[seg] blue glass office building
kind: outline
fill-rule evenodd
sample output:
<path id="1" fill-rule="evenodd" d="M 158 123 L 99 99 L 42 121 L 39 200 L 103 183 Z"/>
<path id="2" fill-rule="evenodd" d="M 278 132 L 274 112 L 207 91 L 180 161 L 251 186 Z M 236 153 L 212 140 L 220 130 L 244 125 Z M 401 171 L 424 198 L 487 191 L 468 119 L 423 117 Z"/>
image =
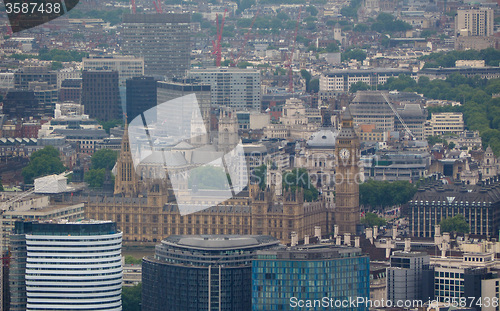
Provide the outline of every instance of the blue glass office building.
<path id="1" fill-rule="evenodd" d="M 312 245 L 304 247 L 279 250 L 259 251 L 252 264 L 252 310 L 258 311 L 285 310 L 368 310 L 365 304 L 357 304 L 345 303 L 362 297 L 369 300 L 369 257 L 362 254 L 361 249 L 343 246 Z"/>

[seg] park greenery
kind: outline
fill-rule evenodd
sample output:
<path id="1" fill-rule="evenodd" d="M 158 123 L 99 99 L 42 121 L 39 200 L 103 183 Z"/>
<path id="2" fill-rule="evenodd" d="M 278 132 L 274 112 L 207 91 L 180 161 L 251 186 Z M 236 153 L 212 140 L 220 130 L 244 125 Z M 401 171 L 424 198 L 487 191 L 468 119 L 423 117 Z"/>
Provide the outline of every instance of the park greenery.
<path id="1" fill-rule="evenodd" d="M 305 168 L 296 168 L 292 170 L 284 172 L 282 178 L 282 185 L 284 190 L 291 191 L 295 191 L 299 188 L 303 189 L 304 196 L 304 200 L 308 202 L 314 201 L 318 199 L 319 192 L 312 184 L 309 174 Z"/>
<path id="2" fill-rule="evenodd" d="M 395 18 L 392 14 L 381 12 L 377 17 L 375 22 L 371 26 L 371 30 L 381 33 L 386 33 L 401 32 L 413 29 L 411 25 L 403 21 L 395 19 Z"/>
<path id="3" fill-rule="evenodd" d="M 377 227 L 386 225 L 386 220 L 383 218 L 379 217 L 374 213 L 367 212 L 363 218 L 361 218 L 361 223 L 368 227 L 373 227 L 377 226 Z"/>
<path id="4" fill-rule="evenodd" d="M 456 216 L 443 219 L 440 223 L 441 231 L 441 232 L 456 233 L 469 233 L 470 229 L 470 227 L 466 221 L 465 217 L 461 214 L 456 215 Z"/>
<path id="5" fill-rule="evenodd" d="M 354 59 L 361 62 L 366 59 L 367 55 L 367 54 L 364 50 L 356 48 L 352 49 L 349 49 L 342 53 L 341 58 L 342 61 L 348 61 L 352 59 Z"/>
<path id="6" fill-rule="evenodd" d="M 455 62 L 458 60 L 484 60 L 486 65 L 491 66 L 499 66 L 500 60 L 500 50 L 489 48 L 478 51 L 479 50 L 462 50 L 464 51 L 455 50 L 447 52 L 441 52 L 433 53 L 420 57 L 420 59 L 426 61 L 424 68 L 455 67 Z"/>
<path id="7" fill-rule="evenodd" d="M 59 174 L 65 171 L 66 169 L 64 165 L 60 159 L 58 150 L 52 146 L 47 146 L 42 149 L 35 152 L 31 155 L 29 164 L 22 170 L 22 174 L 24 179 L 24 184 L 33 184 L 35 178 L 53 174 Z"/>
<path id="8" fill-rule="evenodd" d="M 345 7 L 342 8 L 340 12 L 342 15 L 342 16 L 350 18 L 357 18 L 357 11 L 361 5 L 363 1 L 361 0 L 351 0 L 349 5 Z"/>
<path id="9" fill-rule="evenodd" d="M 122 305 L 123 311 L 140 311 L 141 309 L 141 299 L 142 287 L 142 283 L 137 284 L 139 285 L 131 286 L 127 286 L 123 287 L 122 292 Z"/>
<path id="10" fill-rule="evenodd" d="M 436 108 L 430 108 L 429 112 L 462 112 L 464 115 L 464 121 L 467 129 L 479 131 L 483 142 L 483 147 L 491 146 L 496 155 L 500 155 L 500 98 L 492 98 L 492 94 L 496 94 L 500 93 L 500 79 L 482 79 L 480 76 L 468 77 L 455 73 L 442 80 L 431 80 L 427 77 L 420 77 L 417 82 L 412 78 L 406 75 L 402 75 L 397 78 L 389 78 L 386 84 L 376 86 L 380 90 L 396 90 L 401 91 L 416 92 L 423 95 L 428 98 L 461 102 L 462 106 L 447 106 Z"/>
<path id="11" fill-rule="evenodd" d="M 112 120 L 106 121 L 102 121 L 98 120 L 99 123 L 108 134 L 110 133 L 110 129 L 118 126 L 122 126 L 124 124 L 123 120 L 119 119 L 114 119 Z M 128 120 L 129 122 L 132 120 Z"/>
<path id="12" fill-rule="evenodd" d="M 407 181 L 396 181 L 392 182 L 386 181 L 381 181 L 369 180 L 363 183 L 359 186 L 360 202 L 367 210 L 382 210 L 388 207 L 405 204 L 413 197 L 417 190 L 417 187 Z"/>
<path id="13" fill-rule="evenodd" d="M 88 183 L 90 187 L 95 188 L 101 188 L 104 184 L 105 179 L 107 174 L 111 171 L 115 164 L 117 160 L 117 152 L 113 150 L 107 149 L 102 149 L 97 151 L 92 155 L 91 160 L 91 169 L 85 173 L 84 177 L 84 181 Z"/>
<path id="14" fill-rule="evenodd" d="M 142 259 L 138 259 L 130 255 L 126 255 L 125 258 L 125 264 L 135 264 L 139 265 L 142 264 Z"/>

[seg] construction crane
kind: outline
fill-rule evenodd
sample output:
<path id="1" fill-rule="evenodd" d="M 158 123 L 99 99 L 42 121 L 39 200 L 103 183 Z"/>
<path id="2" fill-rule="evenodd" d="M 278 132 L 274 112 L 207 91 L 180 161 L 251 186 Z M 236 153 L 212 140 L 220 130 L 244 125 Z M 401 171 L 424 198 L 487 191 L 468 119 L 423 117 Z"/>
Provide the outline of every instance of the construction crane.
<path id="1" fill-rule="evenodd" d="M 222 20 L 219 26 L 219 16 L 217 13 L 216 20 L 216 26 L 217 32 L 216 37 L 216 41 L 212 41 L 213 47 L 213 49 L 212 54 L 217 56 L 215 58 L 217 67 L 220 67 L 222 55 L 221 54 L 221 42 L 224 25 L 227 8 L 224 12 Z"/>
<path id="2" fill-rule="evenodd" d="M 158 14 L 159 14 L 163 13 L 163 9 L 162 9 L 160 0 L 156 0 L 158 1 L 153 1 L 154 6 Z"/>
<path id="3" fill-rule="evenodd" d="M 10 23 L 6 22 L 6 28 L 7 30 L 6 35 L 11 36 L 13 33 L 12 29 L 9 24 Z"/>
<path id="4" fill-rule="evenodd" d="M 299 10 L 295 28 L 294 35 L 292 42 L 292 47 L 291 52 L 287 61 L 284 67 L 288 67 L 288 72 L 289 84 L 288 91 L 292 93 L 294 92 L 293 83 L 293 71 L 291 65 L 292 65 L 292 61 L 295 48 L 295 44 L 297 36 L 300 19 L 302 8 L 302 6 Z"/>
<path id="5" fill-rule="evenodd" d="M 135 14 L 136 14 L 136 5 L 135 0 L 131 0 L 131 5 L 132 13 Z"/>
<path id="6" fill-rule="evenodd" d="M 388 98 L 386 93 L 383 92 L 381 93 L 384 98 L 386 102 L 389 106 L 400 122 L 403 126 L 405 130 L 406 134 L 405 136 L 411 136 L 414 141 L 416 138 L 411 131 L 399 114 L 395 108 L 393 106 Z"/>
<path id="7" fill-rule="evenodd" d="M 252 30 L 257 17 L 259 15 L 260 11 L 261 10 L 258 10 L 253 19 L 249 28 L 249 29 L 245 35 L 243 43 L 236 57 L 232 59 L 231 63 L 231 67 L 232 67 L 236 66 L 245 48 L 248 41 L 249 36 Z"/>

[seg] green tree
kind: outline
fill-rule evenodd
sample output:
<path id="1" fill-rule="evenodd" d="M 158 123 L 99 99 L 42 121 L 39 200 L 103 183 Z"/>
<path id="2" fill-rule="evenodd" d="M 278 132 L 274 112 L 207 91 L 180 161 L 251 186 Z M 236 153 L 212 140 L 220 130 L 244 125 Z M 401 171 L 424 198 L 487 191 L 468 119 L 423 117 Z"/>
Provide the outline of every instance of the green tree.
<path id="1" fill-rule="evenodd" d="M 339 51 L 339 46 L 334 42 L 330 43 L 329 43 L 326 48 L 326 52 L 330 53 L 334 53 Z"/>
<path id="2" fill-rule="evenodd" d="M 47 146 L 42 149 L 35 152 L 31 155 L 29 164 L 22 170 L 22 174 L 24 178 L 24 184 L 32 184 L 35 178 L 47 175 L 54 174 L 59 174 L 65 171 L 66 169 L 60 159 L 58 150 L 52 146 Z"/>
<path id="3" fill-rule="evenodd" d="M 131 287 L 127 286 L 122 288 L 122 305 L 123 311 L 141 311 L 142 287 L 142 283 L 139 283 L 139 284 Z"/>
<path id="4" fill-rule="evenodd" d="M 367 56 L 366 52 L 360 49 L 353 49 L 345 52 L 341 54 L 342 61 L 347 61 L 353 59 L 355 59 L 359 61 L 363 61 Z"/>
<path id="5" fill-rule="evenodd" d="M 317 189 L 313 186 L 307 171 L 305 168 L 296 168 L 295 170 L 289 171 L 284 172 L 282 178 L 282 184 L 284 189 L 287 190 L 295 191 L 299 188 L 302 188 L 304 192 L 304 201 L 311 202 L 317 200 L 319 193 Z"/>
<path id="6" fill-rule="evenodd" d="M 302 77 L 305 79 L 306 83 L 306 92 L 309 92 L 309 84 L 312 77 L 310 73 L 307 70 L 303 69 L 300 72 Z"/>
<path id="7" fill-rule="evenodd" d="M 267 166 L 264 164 L 255 168 L 252 173 L 252 181 L 259 184 L 259 187 L 263 190 L 265 189 L 266 185 L 267 170 Z"/>
<path id="8" fill-rule="evenodd" d="M 113 119 L 115 120 L 103 121 L 98 121 L 101 126 L 102 124 L 103 129 L 109 134 L 110 133 L 110 129 L 120 125 L 123 125 L 123 120 L 117 119 Z"/>
<path id="9" fill-rule="evenodd" d="M 309 12 L 311 16 L 317 16 L 318 12 L 317 8 L 314 6 L 311 5 L 306 8 L 306 12 Z"/>
<path id="10" fill-rule="evenodd" d="M 458 233 L 469 233 L 470 229 L 470 227 L 465 218 L 462 214 L 455 215 L 457 216 L 446 218 L 440 221 L 441 232 Z"/>
<path id="11" fill-rule="evenodd" d="M 382 210 L 387 207 L 405 204 L 414 196 L 417 190 L 415 186 L 407 181 L 396 181 L 392 182 L 386 181 L 379 181 L 369 180 L 361 184 L 359 188 L 360 200 L 361 205 L 375 209 Z M 383 161 L 382 158 L 379 163 Z"/>
<path id="12" fill-rule="evenodd" d="M 117 160 L 118 155 L 116 151 L 109 149 L 102 149 L 97 151 L 92 155 L 91 159 L 92 169 L 102 169 L 111 170 L 114 166 Z"/>
<path id="13" fill-rule="evenodd" d="M 369 29 L 368 25 L 360 23 L 361 24 L 356 24 L 353 29 L 353 31 L 358 32 L 365 32 L 369 30 Z"/>
<path id="14" fill-rule="evenodd" d="M 90 188 L 101 188 L 103 187 L 106 174 L 106 169 L 102 168 L 100 169 L 91 169 L 84 174 L 84 181 L 89 184 Z"/>
<path id="15" fill-rule="evenodd" d="M 53 70 L 59 70 L 63 68 L 63 64 L 61 62 L 55 61 L 51 63 L 50 69 Z"/>
<path id="16" fill-rule="evenodd" d="M 319 79 L 312 79 L 309 84 L 309 91 L 313 93 L 318 93 L 319 91 Z"/>
<path id="17" fill-rule="evenodd" d="M 364 82 L 360 81 L 358 81 L 350 86 L 349 90 L 351 93 L 355 93 L 358 91 L 370 90 L 371 88 L 369 85 Z"/>
<path id="18" fill-rule="evenodd" d="M 128 256 L 125 256 L 125 264 L 135 264 L 140 265 L 142 263 L 142 259 L 138 259 L 130 255 L 126 255 Z"/>
<path id="19" fill-rule="evenodd" d="M 382 226 L 386 225 L 386 220 L 377 216 L 375 213 L 366 213 L 364 217 L 361 219 L 361 223 L 366 225 L 367 227 Z"/>

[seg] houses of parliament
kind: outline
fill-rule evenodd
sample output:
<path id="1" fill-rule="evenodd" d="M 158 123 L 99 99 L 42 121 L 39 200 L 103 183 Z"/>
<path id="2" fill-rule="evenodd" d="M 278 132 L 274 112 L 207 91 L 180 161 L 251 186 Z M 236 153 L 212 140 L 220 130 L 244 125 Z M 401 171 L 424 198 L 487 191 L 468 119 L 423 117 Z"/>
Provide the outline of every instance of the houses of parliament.
<path id="1" fill-rule="evenodd" d="M 320 226 L 323 236 L 333 232 L 336 218 L 341 232 L 356 233 L 356 226 L 359 222 L 358 184 L 354 182 L 344 185 L 344 179 L 337 187 L 335 201 L 339 202 L 338 209 L 332 208 L 321 194 L 315 202 L 304 202 L 303 190 L 283 190 L 282 195 L 277 195 L 273 185 L 268 182 L 263 190 L 258 184 L 249 184 L 247 188 L 226 201 L 194 213 L 182 216 L 177 206 L 175 196 L 167 178 L 146 178 L 150 169 L 147 163 L 134 167 L 128 132 L 125 129 L 120 154 L 116 166 L 114 193 L 106 196 L 89 194 L 85 200 L 85 217 L 91 219 L 115 221 L 122 232 L 124 242 L 158 242 L 170 235 L 211 234 L 227 235 L 236 234 L 271 235 L 285 243 L 290 243 L 292 231 L 296 233 L 300 241 L 307 235 L 314 236 L 316 226 Z M 347 112 L 347 121 L 343 121 L 343 128 L 336 140 L 335 156 L 344 159 L 338 162 L 338 171 L 345 176 L 356 176 L 359 147 L 359 140 L 352 129 L 352 120 Z M 199 200 L 211 200 L 207 197 Z"/>

